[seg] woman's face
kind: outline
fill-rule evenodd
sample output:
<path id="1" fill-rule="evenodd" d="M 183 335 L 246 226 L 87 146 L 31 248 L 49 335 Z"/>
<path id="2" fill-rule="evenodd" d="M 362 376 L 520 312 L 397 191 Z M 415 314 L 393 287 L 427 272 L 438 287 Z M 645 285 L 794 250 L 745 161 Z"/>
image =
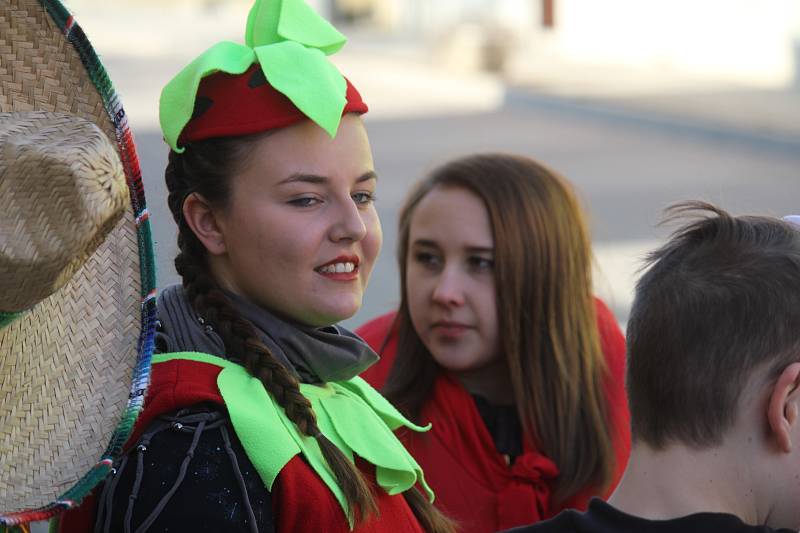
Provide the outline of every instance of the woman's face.
<path id="1" fill-rule="evenodd" d="M 414 328 L 428 350 L 439 365 L 456 373 L 479 369 L 494 361 L 498 353 L 498 326 L 493 268 L 494 244 L 488 213 L 481 199 L 469 190 L 457 187 L 436 187 L 417 204 L 410 221 L 409 250 L 406 260 L 406 286 L 409 309 Z"/>
<path id="2" fill-rule="evenodd" d="M 302 323 L 318 326 L 331 324 L 350 317 L 359 309 L 371 270 L 382 243 L 381 226 L 373 203 L 377 178 L 365 129 L 360 118 L 354 115 L 345 115 L 334 140 L 313 122 L 307 121 L 282 129 L 258 141 L 243 169 L 232 177 L 230 204 L 215 214 L 224 245 L 224 253 L 212 256 L 214 271 L 226 288 L 246 297 L 267 309 Z"/>

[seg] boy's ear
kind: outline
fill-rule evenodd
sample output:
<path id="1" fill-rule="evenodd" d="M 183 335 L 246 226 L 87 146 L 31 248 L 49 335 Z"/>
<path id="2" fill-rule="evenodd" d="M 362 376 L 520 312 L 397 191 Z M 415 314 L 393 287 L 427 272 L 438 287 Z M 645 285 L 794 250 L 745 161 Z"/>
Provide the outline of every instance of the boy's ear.
<path id="1" fill-rule="evenodd" d="M 799 422 L 798 417 L 800 409 L 800 361 L 786 366 L 777 379 L 771 391 L 768 408 L 768 419 L 771 432 L 775 437 L 780 450 L 787 453 L 791 451 L 793 443 L 792 438 Z"/>
<path id="2" fill-rule="evenodd" d="M 225 240 L 223 231 L 215 212 L 205 198 L 195 192 L 188 195 L 184 201 L 182 209 L 184 219 L 190 228 L 205 247 L 211 255 L 220 255 L 226 252 Z"/>

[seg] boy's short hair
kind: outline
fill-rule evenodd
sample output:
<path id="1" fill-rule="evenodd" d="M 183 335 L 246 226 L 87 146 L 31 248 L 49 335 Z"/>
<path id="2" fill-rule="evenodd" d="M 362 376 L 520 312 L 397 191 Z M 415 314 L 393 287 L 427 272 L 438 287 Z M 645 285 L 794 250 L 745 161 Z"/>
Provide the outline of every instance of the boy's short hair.
<path id="1" fill-rule="evenodd" d="M 633 438 L 659 450 L 671 442 L 679 442 L 699 449 L 720 444 L 727 429 L 735 422 L 740 395 L 754 372 L 762 368 L 773 378 L 787 365 L 800 359 L 800 230 L 788 222 L 765 216 L 734 216 L 708 203 L 690 202 L 675 205 L 668 209 L 669 219 L 691 216 L 699 217 L 677 230 L 666 244 L 647 257 L 648 270 L 639 280 L 627 330 L 628 356 L 627 385 L 632 421 Z"/>

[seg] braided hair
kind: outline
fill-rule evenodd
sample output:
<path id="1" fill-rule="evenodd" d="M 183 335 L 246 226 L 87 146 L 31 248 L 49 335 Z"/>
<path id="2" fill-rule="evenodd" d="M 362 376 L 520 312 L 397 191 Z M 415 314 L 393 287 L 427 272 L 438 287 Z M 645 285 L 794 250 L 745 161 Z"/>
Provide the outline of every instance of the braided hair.
<path id="1" fill-rule="evenodd" d="M 320 431 L 310 402 L 300 391 L 298 380 L 270 351 L 260 340 L 252 323 L 239 314 L 212 275 L 208 265 L 206 249 L 183 218 L 183 203 L 191 193 L 198 193 L 214 207 L 224 207 L 229 203 L 231 191 L 230 177 L 245 165 L 254 145 L 271 132 L 246 136 L 211 139 L 188 144 L 182 155 L 170 150 L 165 176 L 168 193 L 168 205 L 178 227 L 178 253 L 175 264 L 189 302 L 197 314 L 213 327 L 224 343 L 227 355 L 241 361 L 250 374 L 259 379 L 268 391 L 303 435 L 315 438 L 344 495 L 355 520 L 359 522 L 377 513 L 377 506 L 369 484 L 355 465 Z M 453 524 L 433 507 L 415 487 L 404 493 L 405 499 L 421 524 L 428 532 L 449 533 L 455 530 Z"/>

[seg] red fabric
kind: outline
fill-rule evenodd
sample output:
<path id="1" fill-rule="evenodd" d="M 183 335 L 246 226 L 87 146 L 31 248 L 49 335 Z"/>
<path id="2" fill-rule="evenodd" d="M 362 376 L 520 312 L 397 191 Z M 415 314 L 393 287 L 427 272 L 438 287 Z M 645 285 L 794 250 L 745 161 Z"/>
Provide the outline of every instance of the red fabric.
<path id="1" fill-rule="evenodd" d="M 182 131 L 178 144 L 218 137 L 245 135 L 288 126 L 309 118 L 293 104 L 290 99 L 266 82 L 253 87 L 250 82 L 260 65 L 254 64 L 244 74 L 236 75 L 219 72 L 203 78 L 198 89 L 197 98 L 201 106 L 204 99 L 210 101 L 210 106 L 200 115 L 192 118 Z M 367 106 L 354 86 L 347 79 L 346 104 L 342 114 L 353 112 L 360 114 L 368 112 Z"/>
<path id="2" fill-rule="evenodd" d="M 276 479 L 271 492 L 274 513 L 277 521 L 277 532 L 284 533 L 299 531 L 322 531 L 334 533 L 350 533 L 349 525 L 339 503 L 324 483 L 301 456 L 294 456 L 281 471 Z M 137 421 L 130 444 L 135 443 L 141 433 L 157 416 L 199 403 L 210 402 L 224 405 L 215 381 L 222 368 L 211 364 L 182 360 L 173 360 L 154 365 L 150 385 L 145 402 L 145 409 Z M 402 496 L 391 496 L 382 490 L 375 490 L 380 519 L 370 519 L 352 531 L 359 533 L 374 532 L 379 533 L 422 533 L 422 529 Z M 95 513 L 95 498 L 89 498 L 78 509 L 64 513 L 59 531 L 74 533 L 92 532 Z M 370 482 L 375 484 L 375 470 L 372 464 L 357 459 L 357 464 Z"/>
<path id="3" fill-rule="evenodd" d="M 97 502 L 96 501 L 97 496 L 94 491 L 84 498 L 79 507 L 62 513 L 59 517 L 58 533 L 69 532 L 73 533 L 94 532 L 94 526 Z"/>
<path id="4" fill-rule="evenodd" d="M 396 312 L 391 312 L 380 316 L 366 323 L 357 329 L 356 333 L 380 355 L 379 361 L 360 374 L 370 385 L 379 390 L 384 386 L 395 359 L 397 350 L 397 328 L 395 322 Z"/>
<path id="5" fill-rule="evenodd" d="M 510 468 L 503 457 L 497 453 L 491 435 L 482 420 L 472 397 L 455 379 L 443 373 L 436 382 L 431 398 L 422 409 L 421 420 L 433 423 L 432 431 L 425 433 L 401 432 L 399 436 L 423 468 L 427 480 L 435 492 L 438 506 L 459 522 L 464 533 L 484 533 L 531 523 L 548 518 L 569 507 L 585 509 L 590 498 L 598 494 L 589 486 L 563 505 L 555 507 L 549 499 L 558 473 L 557 466 L 526 442 L 523 453 Z M 611 431 L 617 462 L 613 486 L 617 484 L 625 467 L 630 450 L 629 413 L 624 389 L 625 345 L 624 338 L 611 312 L 600 300 L 595 300 L 602 348 L 610 372 L 605 388 L 609 407 Z M 396 354 L 397 344 L 396 331 L 391 330 L 394 319 L 394 312 L 377 318 L 358 329 L 357 333 L 382 355 L 381 361 L 361 375 L 376 388 L 383 386 Z"/>
<path id="6" fill-rule="evenodd" d="M 291 533 L 299 531 L 339 533 L 351 533 L 341 507 L 321 480 L 300 456 L 295 456 L 284 468 L 273 486 L 273 510 L 278 520 L 277 533 Z M 380 519 L 372 518 L 362 523 L 354 529 L 352 533 L 361 533 L 424 532 L 402 496 L 389 496 L 384 490 L 374 491 L 380 511 Z M 369 482 L 375 483 L 374 466 L 357 459 L 357 464 Z"/>
<path id="7" fill-rule="evenodd" d="M 154 365 L 151 377 L 151 381 L 145 401 L 145 407 L 136 422 L 129 444 L 136 442 L 142 433 L 158 416 L 197 404 L 207 402 L 225 405 L 217 387 L 217 378 L 222 368 L 212 364 L 183 360 L 172 360 Z"/>

